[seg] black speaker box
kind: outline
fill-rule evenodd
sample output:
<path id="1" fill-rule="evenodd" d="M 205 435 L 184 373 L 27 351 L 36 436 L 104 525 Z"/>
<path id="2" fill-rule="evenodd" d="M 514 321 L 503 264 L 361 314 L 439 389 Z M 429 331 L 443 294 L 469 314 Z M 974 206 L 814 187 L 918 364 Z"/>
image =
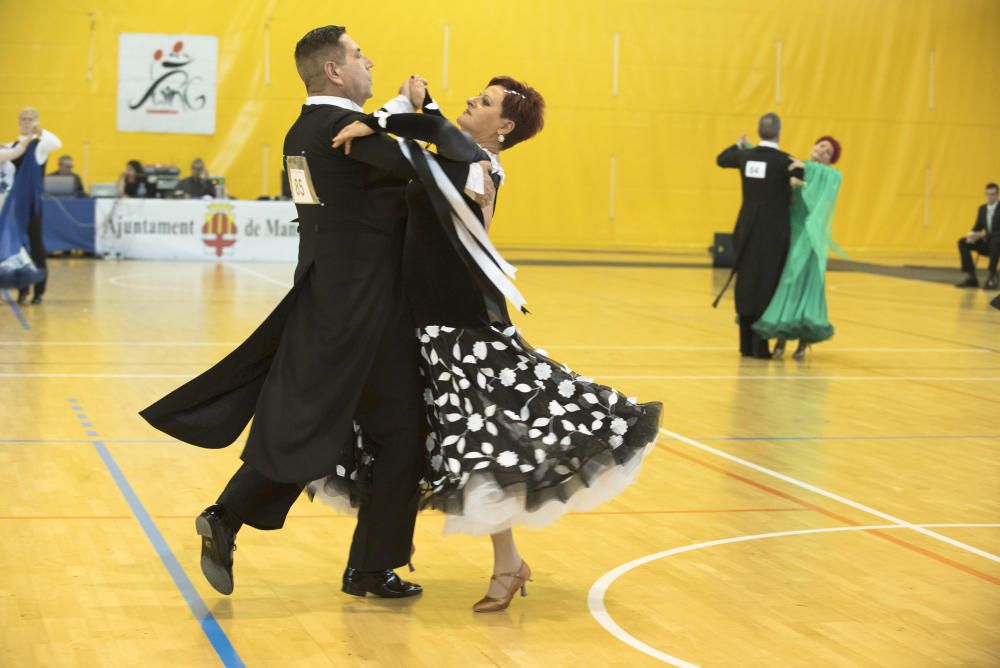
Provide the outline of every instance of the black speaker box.
<path id="1" fill-rule="evenodd" d="M 712 258 L 712 267 L 730 268 L 734 266 L 735 258 L 733 243 L 733 235 L 728 233 L 715 233 L 713 244 L 711 248 Z"/>

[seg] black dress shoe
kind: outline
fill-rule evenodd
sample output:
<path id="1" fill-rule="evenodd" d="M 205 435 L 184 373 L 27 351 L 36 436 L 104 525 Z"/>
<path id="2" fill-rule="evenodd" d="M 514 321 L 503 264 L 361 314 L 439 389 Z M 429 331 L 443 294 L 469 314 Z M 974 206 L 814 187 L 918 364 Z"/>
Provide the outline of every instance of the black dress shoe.
<path id="1" fill-rule="evenodd" d="M 42 303 L 42 296 L 40 295 L 36 295 L 31 299 L 31 304 L 36 305 L 38 305 Z"/>
<path id="2" fill-rule="evenodd" d="M 973 275 L 968 275 L 966 279 L 959 283 L 955 284 L 955 287 L 964 288 L 973 288 L 978 287 L 978 282 L 977 278 Z"/>
<path id="3" fill-rule="evenodd" d="M 235 531 L 226 520 L 224 508 L 217 504 L 205 509 L 196 519 L 196 532 L 202 537 L 201 568 L 204 575 L 213 588 L 222 594 L 228 595 L 232 593 L 234 588 L 233 569 L 233 553 L 235 549 Z"/>
<path id="4" fill-rule="evenodd" d="M 998 279 L 998 274 L 993 272 L 988 279 L 985 285 L 985 289 L 990 290 L 997 289 L 1000 282 Z"/>
<path id="5" fill-rule="evenodd" d="M 344 573 L 342 591 L 350 595 L 364 597 L 369 593 L 378 596 L 386 598 L 401 598 L 419 595 L 422 591 L 422 587 L 417 584 L 404 581 L 393 570 L 369 571 L 361 571 L 351 568 L 347 568 Z"/>
<path id="6" fill-rule="evenodd" d="M 22 288 L 18 290 L 17 301 L 18 305 L 22 305 L 26 303 L 28 298 L 29 292 L 28 288 Z"/>

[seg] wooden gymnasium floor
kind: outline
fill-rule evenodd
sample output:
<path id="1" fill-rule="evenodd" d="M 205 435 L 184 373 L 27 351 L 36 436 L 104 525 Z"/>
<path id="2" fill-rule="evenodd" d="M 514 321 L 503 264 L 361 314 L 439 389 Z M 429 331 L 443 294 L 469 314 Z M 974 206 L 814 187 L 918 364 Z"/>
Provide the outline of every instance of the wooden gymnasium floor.
<path id="1" fill-rule="evenodd" d="M 485 590 L 491 564 L 488 540 L 440 536 L 442 518 L 428 513 L 418 521 L 416 578 L 427 590 L 420 601 L 355 600 L 338 592 L 352 522 L 302 498 L 282 532 L 240 534 L 234 597 L 220 597 L 202 580 L 192 518 L 214 498 L 238 463 L 238 448 L 209 452 L 172 442 L 140 421 L 135 411 L 218 359 L 257 324 L 285 292 L 291 266 L 54 260 L 50 295 L 43 307 L 0 305 L 0 500 L 0 665 L 7 666 L 483 666 L 787 666 L 1000 666 L 1000 455 L 1000 312 L 986 306 L 991 293 L 858 273 L 830 273 L 829 302 L 838 335 L 803 362 L 740 360 L 730 300 L 715 312 L 708 305 L 724 274 L 693 266 L 702 256 L 660 256 L 677 263 L 664 267 L 587 266 L 587 262 L 637 259 L 630 255 L 552 254 L 580 265 L 545 265 L 546 254 L 524 252 L 521 285 L 536 315 L 520 319 L 527 338 L 558 359 L 642 398 L 665 402 L 664 434 L 635 487 L 599 511 L 566 517 L 545 531 L 520 531 L 519 541 L 536 577 L 529 595 L 501 614 L 475 615 L 468 608 Z"/>

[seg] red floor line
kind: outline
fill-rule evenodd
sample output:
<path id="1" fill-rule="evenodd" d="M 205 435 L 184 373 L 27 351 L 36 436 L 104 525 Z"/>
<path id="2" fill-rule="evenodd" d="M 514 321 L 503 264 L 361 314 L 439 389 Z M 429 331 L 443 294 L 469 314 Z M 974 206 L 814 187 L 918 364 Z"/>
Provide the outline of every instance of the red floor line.
<path id="1" fill-rule="evenodd" d="M 749 508 L 727 509 L 690 509 L 668 510 L 634 511 L 606 511 L 572 512 L 567 514 L 574 516 L 603 515 L 647 515 L 670 514 L 735 513 L 762 512 L 803 512 L 808 508 L 795 507 L 797 508 Z M 25 516 L 0 515 L 0 521 L 15 520 L 35 520 L 39 521 L 58 520 L 130 520 L 133 516 L 117 515 L 91 516 L 69 516 L 51 515 Z M 334 519 L 355 519 L 346 515 L 330 514 L 328 515 L 289 515 L 290 520 L 311 519 L 329 520 Z M 153 515 L 154 519 L 173 520 L 191 520 L 193 515 Z"/>
<path id="2" fill-rule="evenodd" d="M 675 450 L 659 443 L 658 447 L 674 455 L 715 471 L 749 485 L 822 514 L 850 526 L 862 526 L 863 524 L 792 495 L 722 468 L 693 456 Z M 971 567 L 967 566 L 935 552 L 908 542 L 879 530 L 865 530 L 870 534 L 931 558 L 988 582 L 1000 586 L 1000 578 L 996 578 Z"/>

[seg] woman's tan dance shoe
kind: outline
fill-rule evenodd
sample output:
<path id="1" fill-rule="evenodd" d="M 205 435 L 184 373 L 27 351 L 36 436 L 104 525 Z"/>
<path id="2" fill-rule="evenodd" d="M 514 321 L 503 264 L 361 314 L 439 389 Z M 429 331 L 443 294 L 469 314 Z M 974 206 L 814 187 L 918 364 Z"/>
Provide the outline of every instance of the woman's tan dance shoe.
<path id="1" fill-rule="evenodd" d="M 519 588 L 522 596 L 527 596 L 526 583 L 531 581 L 531 570 L 523 560 L 518 572 L 494 574 L 490 580 L 498 580 L 502 578 L 512 578 L 506 593 L 502 598 L 485 597 L 473 605 L 473 612 L 497 612 L 505 610 L 511 603 Z"/>

